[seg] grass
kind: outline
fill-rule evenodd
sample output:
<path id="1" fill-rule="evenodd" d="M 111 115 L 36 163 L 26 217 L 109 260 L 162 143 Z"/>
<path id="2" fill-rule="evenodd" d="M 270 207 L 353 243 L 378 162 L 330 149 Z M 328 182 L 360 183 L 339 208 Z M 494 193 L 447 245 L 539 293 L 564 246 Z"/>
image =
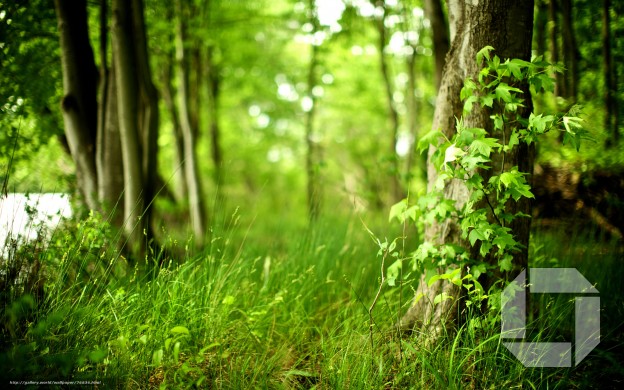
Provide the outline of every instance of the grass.
<path id="1" fill-rule="evenodd" d="M 214 232 L 211 244 L 203 253 L 187 254 L 185 260 L 165 259 L 165 268 L 129 268 L 110 243 L 116 239 L 96 217 L 56 236 L 51 243 L 37 252 L 24 247 L 17 252 L 48 265 L 45 296 L 25 295 L 16 290 L 4 295 L 0 375 L 5 380 L 100 380 L 105 388 L 219 388 L 230 389 L 263 388 L 305 388 L 328 389 L 357 388 L 475 389 L 524 388 L 615 388 L 623 382 L 622 351 L 623 291 L 621 281 L 624 274 L 620 244 L 581 234 L 571 237 L 552 230 L 534 233 L 531 265 L 575 267 L 597 286 L 602 299 L 602 343 L 576 368 L 525 368 L 501 345 L 495 316 L 470 313 L 464 326 L 427 349 L 418 346 L 411 337 L 398 338 L 391 326 L 405 309 L 399 306 L 399 288 L 385 288 L 374 312 L 373 348 L 370 343 L 368 308 L 378 288 L 380 259 L 376 255 L 377 249 L 358 218 L 321 219 L 312 230 L 286 220 L 268 219 L 241 226 L 238 217 L 224 219 L 223 228 Z M 570 333 L 570 319 L 561 314 L 541 323 L 538 335 L 547 338 Z M 538 304 L 546 304 L 548 313 L 564 312 L 570 297 L 546 297 Z M 386 226 L 376 229 L 383 232 L 399 235 Z M 406 287 L 403 296 L 412 294 Z"/>

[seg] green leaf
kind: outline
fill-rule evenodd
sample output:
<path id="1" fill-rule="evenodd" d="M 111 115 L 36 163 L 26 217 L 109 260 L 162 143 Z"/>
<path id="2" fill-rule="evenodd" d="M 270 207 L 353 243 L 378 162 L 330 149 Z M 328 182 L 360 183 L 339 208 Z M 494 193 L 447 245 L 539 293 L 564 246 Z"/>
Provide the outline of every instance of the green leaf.
<path id="1" fill-rule="evenodd" d="M 494 50 L 495 49 L 491 46 L 486 46 L 478 52 L 476 56 L 476 60 L 478 65 L 481 66 L 483 61 L 484 56 L 489 62 L 490 58 L 490 52 Z"/>
<path id="2" fill-rule="evenodd" d="M 398 223 L 402 223 L 406 220 L 404 214 L 407 209 L 408 204 L 406 199 L 403 199 L 391 207 L 389 217 L 389 221 L 391 221 L 395 218 L 400 222 Z"/>
<path id="3" fill-rule="evenodd" d="M 511 92 L 523 93 L 521 92 L 523 91 L 517 88 L 513 87 L 512 87 L 505 83 L 501 83 L 496 87 L 495 92 L 495 94 L 497 98 L 498 98 L 506 103 L 511 103 L 512 101 L 512 97 Z"/>
<path id="4" fill-rule="evenodd" d="M 176 326 L 170 330 L 170 333 L 177 334 L 184 334 L 189 335 L 190 333 L 188 329 L 186 327 L 182 326 Z"/>
<path id="5" fill-rule="evenodd" d="M 487 240 L 486 236 L 479 229 L 475 228 L 470 232 L 469 236 L 469 240 L 471 244 L 471 246 L 474 246 L 477 240 L 483 241 Z"/>
<path id="6" fill-rule="evenodd" d="M 492 148 L 499 148 L 502 146 L 498 142 L 498 140 L 494 138 L 484 138 L 480 139 L 476 139 L 470 144 L 469 151 L 474 153 L 478 153 L 486 157 L 490 156 Z"/>
<path id="7" fill-rule="evenodd" d="M 454 298 L 445 292 L 442 293 L 437 295 L 436 295 L 434 299 L 434 305 L 438 304 L 445 300 L 451 299 L 452 300 Z"/>
<path id="8" fill-rule="evenodd" d="M 439 140 L 444 138 L 444 135 L 438 130 L 432 130 L 427 133 L 420 138 L 418 142 L 418 151 L 422 153 L 423 151 L 428 149 L 430 145 L 438 146 Z"/>
<path id="9" fill-rule="evenodd" d="M 402 260 L 398 260 L 388 267 L 387 272 L 387 284 L 390 286 L 395 286 L 395 282 L 398 277 L 399 277 L 401 269 L 402 269 Z"/>
<path id="10" fill-rule="evenodd" d="M 511 271 L 513 268 L 512 261 L 513 257 L 511 255 L 507 254 L 498 262 L 500 270 L 504 272 L 507 271 Z"/>

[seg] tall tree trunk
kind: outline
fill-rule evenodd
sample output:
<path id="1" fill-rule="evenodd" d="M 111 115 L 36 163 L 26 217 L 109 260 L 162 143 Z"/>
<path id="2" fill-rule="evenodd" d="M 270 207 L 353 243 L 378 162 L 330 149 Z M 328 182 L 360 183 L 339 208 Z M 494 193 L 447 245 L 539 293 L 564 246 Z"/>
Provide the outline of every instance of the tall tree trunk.
<path id="1" fill-rule="evenodd" d="M 545 55 L 546 49 L 546 38 L 547 32 L 546 32 L 549 16 L 548 3 L 547 5 L 546 0 L 536 0 L 537 12 L 535 18 L 535 35 L 534 39 L 535 43 L 535 48 L 537 52 L 537 55 Z"/>
<path id="2" fill-rule="evenodd" d="M 124 170 L 124 228 L 133 253 L 143 254 L 144 250 L 142 237 L 144 224 L 141 218 L 144 208 L 144 198 L 143 189 L 144 179 L 142 169 L 142 158 L 139 130 L 139 81 L 136 73 L 137 63 L 135 59 L 135 53 L 133 27 L 133 6 L 130 1 L 120 0 L 113 0 L 113 19 L 112 30 L 113 56 L 115 63 L 116 84 L 122 155 Z"/>
<path id="3" fill-rule="evenodd" d="M 562 33 L 563 43 L 564 63 L 567 70 L 564 77 L 565 91 L 565 97 L 569 100 L 571 104 L 575 103 L 578 95 L 577 89 L 578 77 L 578 58 L 579 56 L 573 22 L 573 8 L 571 0 L 561 0 L 562 18 Z"/>
<path id="4" fill-rule="evenodd" d="M 386 22 L 387 8 L 384 0 L 373 0 L 373 4 L 377 7 L 382 10 L 382 15 L 375 20 L 378 36 L 378 45 L 380 65 L 381 72 L 384 82 L 387 104 L 388 115 L 390 120 L 390 131 L 391 139 L 390 146 L 388 153 L 391 163 L 390 169 L 391 169 L 390 181 L 392 190 L 392 203 L 401 200 L 404 196 L 400 180 L 399 160 L 396 152 L 396 148 L 398 140 L 399 124 L 399 116 L 394 103 L 394 89 L 393 82 L 387 59 L 384 53 L 388 40 L 387 35 Z"/>
<path id="5" fill-rule="evenodd" d="M 462 116 L 463 105 L 460 99 L 460 91 L 466 78 L 475 78 L 480 70 L 475 60 L 476 53 L 487 44 L 493 46 L 501 59 L 512 58 L 530 59 L 533 23 L 533 0 L 483 0 L 479 1 L 449 0 L 449 13 L 453 15 L 451 30 L 455 31 L 438 95 L 432 128 L 441 130 L 449 139 L 455 134 L 455 118 Z M 416 330 L 426 341 L 434 341 L 457 320 L 460 289 L 450 282 L 440 280 L 428 286 L 423 274 L 417 290 L 417 299 L 400 321 L 399 326 L 405 330 Z M 468 243 L 461 239 L 461 231 L 456 221 L 449 220 L 444 222 L 427 225 L 425 232 L 425 241 L 435 244 L 455 243 L 469 249 Z M 516 148 L 505 156 L 505 166 L 516 165 L 525 172 L 532 173 L 532 154 L 529 148 Z M 454 200 L 459 210 L 471 196 L 463 181 L 455 179 L 446 184 L 444 191 L 446 198 Z M 473 109 L 472 113 L 464 118 L 464 125 L 469 128 L 476 127 L 489 129 L 491 110 L 479 107 Z M 528 244 L 528 229 L 530 220 L 524 219 L 512 227 L 517 240 L 524 245 Z M 431 191 L 439 176 L 431 161 L 428 165 L 428 186 Z M 527 264 L 527 251 L 515 255 L 514 264 L 521 267 Z M 434 305 L 435 296 L 445 293 L 453 299 L 445 299 Z M 529 202 L 515 205 L 517 210 L 528 212 Z M 529 87 L 524 87 L 525 104 L 530 105 Z M 492 137 L 501 138 L 501 134 L 494 134 L 489 130 Z M 435 149 L 431 147 L 429 151 L 430 159 Z M 493 162 L 501 157 L 493 156 Z"/>
<path id="6" fill-rule="evenodd" d="M 611 0 L 603 0 L 602 26 L 603 67 L 605 98 L 605 118 L 604 123 L 605 131 L 611 135 L 607 142 L 607 146 L 619 142 L 619 129 L 614 123 L 614 118 L 616 117 L 618 108 L 616 102 L 617 84 L 614 75 L 614 67 L 611 46 L 611 19 L 610 14 L 611 4 Z"/>
<path id="7" fill-rule="evenodd" d="M 199 246 L 203 242 L 206 231 L 206 216 L 200 181 L 199 182 L 198 167 L 196 157 L 194 131 L 191 126 L 191 122 L 188 99 L 189 99 L 188 85 L 189 81 L 188 74 L 189 66 L 185 46 L 185 31 L 183 7 L 181 0 L 176 0 L 175 4 L 177 13 L 176 30 L 176 56 L 178 63 L 178 103 L 180 123 L 183 135 L 184 142 L 185 172 L 189 193 L 189 208 L 192 226 L 196 242 Z"/>
<path id="8" fill-rule="evenodd" d="M 310 222 L 316 221 L 320 212 L 321 204 L 321 193 L 319 175 L 319 166 L 318 159 L 319 149 L 316 138 L 314 126 L 316 109 L 316 99 L 314 95 L 313 90 L 317 82 L 317 75 L 319 44 L 312 42 L 310 49 L 310 58 L 308 66 L 307 95 L 311 103 L 305 118 L 305 129 L 307 150 L 306 157 L 307 191 L 308 211 L 308 215 Z M 316 8 L 314 0 L 309 0 L 310 22 L 313 27 L 311 34 L 314 37 L 319 28 Z"/>
<path id="9" fill-rule="evenodd" d="M 214 167 L 214 182 L 217 187 L 218 194 L 221 192 L 222 177 L 222 159 L 221 136 L 219 112 L 220 86 L 220 70 L 218 65 L 214 59 L 214 46 L 208 46 L 206 53 L 206 68 L 208 73 L 207 77 L 209 124 L 211 140 L 211 154 Z"/>
<path id="10" fill-rule="evenodd" d="M 151 224 L 152 204 L 158 190 L 156 187 L 158 182 L 157 161 L 159 120 L 158 93 L 153 83 L 149 61 L 146 31 L 144 20 L 144 6 L 142 0 L 132 0 L 133 14 L 132 24 L 133 28 L 134 52 L 136 60 L 136 70 L 138 81 L 138 103 L 139 109 L 138 113 L 139 133 L 141 144 L 142 168 L 143 176 L 142 189 L 145 206 L 142 212 L 143 225 L 148 240 L 152 240 L 153 234 Z"/>
<path id="11" fill-rule="evenodd" d="M 117 103 L 115 75 L 115 66 L 108 67 L 108 0 L 100 0 L 99 52 L 100 62 L 100 77 L 98 111 L 98 122 L 96 156 L 96 164 L 98 175 L 98 198 L 103 211 L 115 226 L 121 226 L 123 222 L 123 162 L 119 157 L 121 153 L 121 144 L 119 130 L 119 121 L 117 113 Z"/>
<path id="12" fill-rule="evenodd" d="M 86 204 L 92 210 L 98 209 L 98 182 L 95 159 L 97 131 L 97 87 L 98 71 L 94 61 L 93 51 L 89 41 L 86 4 L 86 0 L 77 0 L 72 2 L 61 0 L 55 0 L 60 40 L 64 95 L 61 104 L 65 127 L 65 133 L 72 157 L 76 164 L 76 173 L 80 190 Z"/>
<path id="13" fill-rule="evenodd" d="M 549 34 L 550 48 L 549 48 L 551 56 L 550 61 L 555 64 L 559 62 L 559 46 L 558 42 L 559 36 L 559 28 L 558 15 L 559 9 L 558 4 L 558 0 L 550 0 L 549 5 L 549 19 L 550 27 Z M 563 91 L 562 90 L 562 82 L 560 73 L 556 73 L 553 75 L 556 81 L 555 86 L 555 96 L 561 96 Z"/>
<path id="14" fill-rule="evenodd" d="M 188 199 L 188 186 L 185 171 L 184 148 L 184 138 L 181 127 L 177 109 L 174 98 L 173 85 L 173 67 L 175 59 L 175 51 L 172 50 L 167 56 L 167 62 L 162 68 L 162 94 L 165 105 L 170 115 L 173 128 L 175 148 L 175 156 L 174 175 L 176 179 L 176 198 L 184 202 Z M 175 40 L 175 35 L 171 37 Z"/>
<path id="15" fill-rule="evenodd" d="M 450 44 L 449 31 L 449 27 L 445 17 L 441 0 L 424 0 L 424 9 L 427 19 L 429 19 L 433 36 L 434 50 L 436 73 L 436 87 L 439 88 L 446 59 Z"/>

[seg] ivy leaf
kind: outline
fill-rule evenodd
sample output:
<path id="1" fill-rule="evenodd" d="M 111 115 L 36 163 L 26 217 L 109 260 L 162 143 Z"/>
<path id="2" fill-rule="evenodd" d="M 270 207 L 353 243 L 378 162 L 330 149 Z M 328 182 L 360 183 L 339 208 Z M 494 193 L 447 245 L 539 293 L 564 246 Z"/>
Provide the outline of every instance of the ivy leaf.
<path id="1" fill-rule="evenodd" d="M 404 214 L 407 209 L 407 200 L 403 199 L 391 207 L 389 215 L 389 222 L 393 220 L 392 219 L 396 218 L 399 222 L 399 223 L 403 223 L 405 221 L 405 217 Z"/>
<path id="2" fill-rule="evenodd" d="M 489 157 L 491 153 L 492 148 L 500 148 L 501 146 L 496 138 L 485 138 L 481 139 L 477 139 L 473 141 L 470 145 L 469 150 L 474 153 L 478 153 L 484 156 Z"/>
<path id="3" fill-rule="evenodd" d="M 428 149 L 429 145 L 433 145 L 437 146 L 440 138 L 445 138 L 441 131 L 437 130 L 432 130 L 424 135 L 419 139 L 417 147 L 418 151 L 422 153 L 423 151 Z"/>
<path id="4" fill-rule="evenodd" d="M 493 107 L 493 103 L 496 96 L 490 93 L 486 95 L 481 98 L 481 103 L 485 106 L 492 108 Z"/>
<path id="5" fill-rule="evenodd" d="M 513 268 L 512 261 L 513 257 L 511 255 L 507 254 L 498 262 L 500 270 L 504 272 L 507 271 L 511 271 Z"/>
<path id="6" fill-rule="evenodd" d="M 522 93 L 522 90 L 518 89 L 519 88 L 512 87 L 505 83 L 500 83 L 496 88 L 494 94 L 495 92 L 496 97 L 505 102 L 506 103 L 512 103 L 512 97 L 511 92 L 515 92 Z"/>
<path id="7" fill-rule="evenodd" d="M 491 46 L 486 46 L 480 50 L 479 51 L 476 56 L 476 60 L 479 67 L 482 63 L 484 56 L 489 62 L 490 58 L 490 52 L 494 50 L 495 49 Z"/>
<path id="8" fill-rule="evenodd" d="M 475 228 L 470 232 L 469 236 L 469 240 L 471 244 L 471 246 L 474 246 L 477 240 L 484 241 L 487 239 L 483 233 L 479 229 Z"/>

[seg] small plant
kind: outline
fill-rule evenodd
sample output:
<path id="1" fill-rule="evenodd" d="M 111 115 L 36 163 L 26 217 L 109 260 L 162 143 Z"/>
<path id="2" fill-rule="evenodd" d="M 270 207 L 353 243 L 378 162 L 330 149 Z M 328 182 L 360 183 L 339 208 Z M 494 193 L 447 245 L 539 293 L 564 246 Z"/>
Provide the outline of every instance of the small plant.
<path id="1" fill-rule="evenodd" d="M 491 110 L 489 129 L 468 127 L 463 117 L 456 119 L 456 133 L 450 139 L 436 129 L 419 140 L 419 148 L 422 152 L 432 145 L 436 148 L 430 160 L 439 173 L 432 192 L 418 196 L 414 205 L 404 199 L 390 209 L 390 219 L 396 219 L 401 223 L 411 219 L 421 231 L 425 225 L 450 219 L 456 220 L 461 229 L 461 237 L 478 253 L 475 258 L 466 247 L 455 244 L 438 245 L 424 241 L 412 255 L 412 266 L 415 271 L 426 274 L 429 286 L 442 278 L 466 289 L 469 298 L 466 305 L 479 304 L 489 296 L 477 280 L 483 274 L 491 274 L 495 271 L 505 272 L 513 269 L 514 253 L 522 249 L 510 226 L 515 219 L 531 217 L 521 212 L 510 212 L 509 204 L 534 197 L 526 178 L 527 173 L 506 162 L 506 157 L 522 143 L 529 145 L 537 141 L 540 136 L 551 131 L 562 131 L 564 143 L 570 144 L 578 150 L 581 140 L 589 137 L 579 117 L 580 107 L 574 106 L 568 112 L 547 115 L 532 113 L 526 118 L 521 115 L 527 101 L 520 84 L 528 83 L 535 93 L 553 90 L 555 81 L 549 75 L 562 70 L 537 57 L 530 62 L 517 59 L 502 60 L 492 53 L 493 48 L 489 46 L 478 52 L 476 60 L 483 67 L 476 80 L 467 79 L 461 91 L 461 98 L 464 102 L 464 116 L 470 115 L 475 104 Z M 470 195 L 466 202 L 460 205 L 444 195 L 445 184 L 452 180 L 459 180 L 464 184 Z M 403 263 L 399 260 L 388 267 L 388 273 L 396 273 L 395 269 Z M 436 297 L 433 304 L 452 297 L 441 294 Z M 445 269 L 445 273 L 439 273 L 438 269 Z"/>

